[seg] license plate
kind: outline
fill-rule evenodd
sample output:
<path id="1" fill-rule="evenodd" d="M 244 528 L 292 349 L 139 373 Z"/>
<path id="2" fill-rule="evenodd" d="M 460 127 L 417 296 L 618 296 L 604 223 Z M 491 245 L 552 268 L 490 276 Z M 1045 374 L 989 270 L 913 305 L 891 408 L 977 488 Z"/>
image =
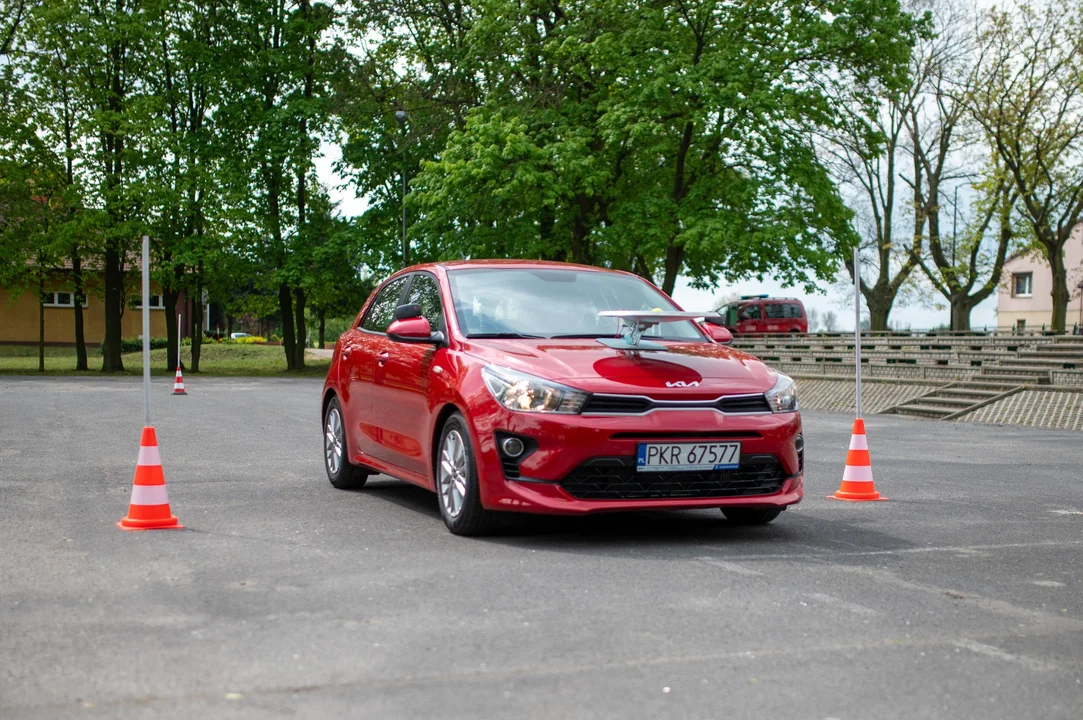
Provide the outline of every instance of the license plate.
<path id="1" fill-rule="evenodd" d="M 637 454 L 637 472 L 726 470 L 739 468 L 741 445 L 738 441 L 720 443 L 639 443 Z"/>

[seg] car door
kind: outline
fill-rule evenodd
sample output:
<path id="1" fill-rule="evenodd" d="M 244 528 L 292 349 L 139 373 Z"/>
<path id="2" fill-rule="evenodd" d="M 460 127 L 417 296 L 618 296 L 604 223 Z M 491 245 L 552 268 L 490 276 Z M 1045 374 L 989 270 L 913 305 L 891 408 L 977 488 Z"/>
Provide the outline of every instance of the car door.
<path id="1" fill-rule="evenodd" d="M 350 446 L 366 455 L 378 457 L 380 428 L 377 404 L 377 372 L 381 357 L 388 355 L 390 342 L 385 331 L 392 321 L 394 311 L 400 304 L 408 283 L 408 276 L 402 276 L 391 280 L 380 289 L 357 327 L 349 335 L 343 346 L 344 361 L 347 367 L 347 397 L 343 410 Z"/>
<path id="2" fill-rule="evenodd" d="M 784 312 L 784 305 L 779 302 L 768 302 L 763 304 L 764 324 L 764 332 L 773 333 L 783 332 Z"/>
<path id="3" fill-rule="evenodd" d="M 437 354 L 445 352 L 442 347 L 431 344 L 400 343 L 389 341 L 387 360 L 377 366 L 375 401 L 378 405 L 376 414 L 381 424 L 380 447 L 374 450 L 381 459 L 423 476 L 428 474 L 429 383 L 432 366 Z M 440 331 L 448 335 L 439 283 L 435 277 L 426 271 L 413 274 L 403 304 L 419 304 L 433 331 Z"/>
<path id="4" fill-rule="evenodd" d="M 761 318 L 760 305 L 758 302 L 754 302 L 741 306 L 738 315 L 738 331 L 741 333 L 754 333 L 761 332 L 759 324 Z"/>

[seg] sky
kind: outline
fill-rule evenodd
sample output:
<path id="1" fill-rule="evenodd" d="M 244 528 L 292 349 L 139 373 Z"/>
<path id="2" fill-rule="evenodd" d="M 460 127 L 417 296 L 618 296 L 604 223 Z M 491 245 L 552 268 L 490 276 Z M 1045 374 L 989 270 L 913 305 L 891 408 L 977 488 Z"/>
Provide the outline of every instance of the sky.
<path id="1" fill-rule="evenodd" d="M 827 312 L 834 312 L 837 318 L 836 329 L 841 331 L 854 329 L 853 285 L 844 269 L 836 284 L 828 286 L 822 294 L 808 294 L 801 288 L 789 288 L 768 277 L 761 282 L 754 279 L 736 282 L 724 282 L 709 291 L 693 289 L 688 278 L 679 278 L 673 296 L 679 305 L 693 311 L 717 309 L 718 305 L 715 300 L 724 296 L 736 295 L 765 294 L 777 297 L 794 297 L 801 300 L 807 311 L 817 310 L 821 318 Z M 340 212 L 347 217 L 359 216 L 365 209 L 364 201 L 356 197 L 352 188 L 341 188 L 344 179 L 332 168 L 341 155 L 337 145 L 324 143 L 321 149 L 323 155 L 316 164 L 320 179 L 330 190 L 331 198 L 339 204 Z M 923 330 L 950 324 L 950 313 L 945 299 L 937 293 L 931 307 L 917 306 L 907 307 L 896 304 L 890 316 L 891 325 L 904 329 Z M 971 325 L 974 329 L 996 325 L 996 298 L 995 294 L 972 310 Z"/>

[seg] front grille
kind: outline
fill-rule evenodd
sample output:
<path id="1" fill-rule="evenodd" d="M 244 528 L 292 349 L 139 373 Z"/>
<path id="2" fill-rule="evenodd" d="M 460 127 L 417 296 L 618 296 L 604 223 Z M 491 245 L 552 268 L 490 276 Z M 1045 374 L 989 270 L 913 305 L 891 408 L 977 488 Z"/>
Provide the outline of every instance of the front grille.
<path id="1" fill-rule="evenodd" d="M 742 396 L 728 398 L 724 397 L 720 399 L 716 406 L 720 410 L 727 413 L 738 413 L 771 412 L 770 406 L 764 395 L 760 395 Z"/>
<path id="2" fill-rule="evenodd" d="M 575 498 L 587 500 L 621 500 L 689 498 L 736 497 L 767 495 L 780 491 L 785 480 L 783 468 L 776 458 L 770 455 L 754 455 L 742 459 L 739 468 L 734 470 L 694 472 L 637 472 L 635 457 L 612 457 L 594 458 L 585 462 L 566 476 L 561 482 L 562 487 Z"/>
<path id="3" fill-rule="evenodd" d="M 653 405 L 648 398 L 630 396 L 626 397 L 599 395 L 594 395 L 589 398 L 582 411 L 584 413 L 631 414 L 640 414 L 649 410 Z"/>
<path id="4" fill-rule="evenodd" d="M 770 405 L 763 394 L 724 396 L 715 401 L 661 401 L 639 396 L 630 396 L 595 394 L 588 399 L 581 412 L 585 414 L 643 414 L 653 409 L 715 409 L 725 413 L 735 414 L 748 413 L 771 413 Z"/>

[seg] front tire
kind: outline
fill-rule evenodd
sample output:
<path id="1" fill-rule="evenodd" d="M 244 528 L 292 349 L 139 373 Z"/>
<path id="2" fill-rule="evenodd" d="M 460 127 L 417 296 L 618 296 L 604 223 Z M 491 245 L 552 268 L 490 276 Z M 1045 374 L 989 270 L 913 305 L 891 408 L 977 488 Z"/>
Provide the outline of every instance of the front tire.
<path id="1" fill-rule="evenodd" d="M 329 480 L 333 487 L 342 490 L 356 490 L 364 486 L 369 476 L 367 471 L 350 463 L 342 413 L 337 397 L 332 397 L 325 411 L 324 420 L 324 448 L 325 468 Z"/>
<path id="2" fill-rule="evenodd" d="M 491 525 L 493 513 L 484 509 L 481 503 L 477 468 L 468 426 L 463 416 L 456 412 L 448 418 L 442 430 L 436 458 L 435 474 L 438 503 L 442 517 L 449 530 L 456 535 L 471 536 L 483 534 Z"/>
<path id="3" fill-rule="evenodd" d="M 770 523 L 781 514 L 783 508 L 769 508 L 765 509 L 733 507 L 734 508 L 722 508 L 722 512 L 729 521 L 735 524 L 751 526 L 754 525 L 764 525 Z"/>

